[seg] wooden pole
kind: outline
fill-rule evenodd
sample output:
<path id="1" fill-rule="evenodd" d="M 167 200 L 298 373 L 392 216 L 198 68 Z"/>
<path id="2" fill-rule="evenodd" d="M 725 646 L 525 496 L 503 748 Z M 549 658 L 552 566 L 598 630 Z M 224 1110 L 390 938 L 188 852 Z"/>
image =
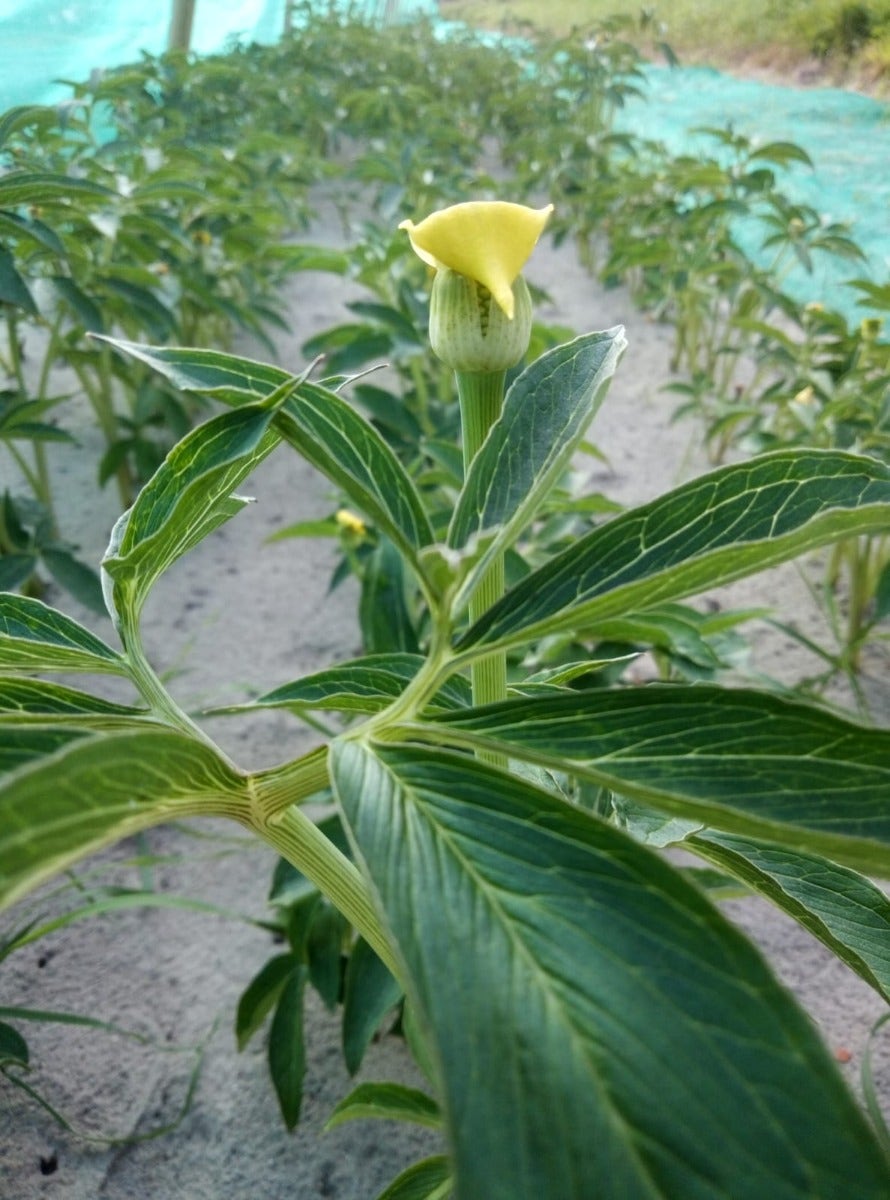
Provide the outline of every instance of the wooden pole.
<path id="1" fill-rule="evenodd" d="M 189 51 L 196 0 L 173 0 L 170 28 L 168 42 L 168 50 L 178 50 Z"/>

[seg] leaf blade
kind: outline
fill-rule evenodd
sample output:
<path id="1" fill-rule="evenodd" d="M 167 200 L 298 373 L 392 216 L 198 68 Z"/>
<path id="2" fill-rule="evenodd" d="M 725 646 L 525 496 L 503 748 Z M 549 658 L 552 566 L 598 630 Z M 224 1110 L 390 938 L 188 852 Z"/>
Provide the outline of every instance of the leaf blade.
<path id="1" fill-rule="evenodd" d="M 220 414 L 190 432 L 172 450 L 115 527 L 109 548 L 102 562 L 103 578 L 110 613 L 134 621 L 154 583 L 169 566 L 244 507 L 247 501 L 231 493 L 276 446 L 279 439 L 270 429 L 274 413 L 264 406 L 253 405 Z"/>
<path id="2" fill-rule="evenodd" d="M 206 745 L 173 730 L 150 728 L 107 734 L 55 725 L 23 727 L 14 730 L 16 739 L 52 736 L 57 743 L 29 756 L 25 764 L 0 775 L 0 909 L 7 906 L 82 856 L 138 830 L 189 815 L 242 815 L 249 804 L 247 781 Z"/>
<path id="3" fill-rule="evenodd" d="M 780 451 L 713 471 L 597 528 L 517 584 L 457 641 L 458 649 L 518 645 L 546 632 L 592 630 L 598 621 L 684 597 L 769 567 L 838 537 L 882 530 L 890 521 L 890 468 L 873 459 L 831 451 Z"/>
<path id="4" fill-rule="evenodd" d="M 822 858 L 789 852 L 782 847 L 708 830 L 704 830 L 685 840 L 684 845 L 734 876 L 778 906 L 806 928 L 886 999 L 890 1002 L 890 899 L 866 877 Z"/>
<path id="5" fill-rule="evenodd" d="M 847 1189 L 875 1200 L 886 1192 L 890 1168 L 824 1047 L 751 945 L 677 872 L 619 832 L 519 781 L 469 759 L 392 744 L 374 748 L 353 741 L 334 744 L 333 771 L 338 796 L 437 1051 L 443 1110 L 452 1145 L 456 1195 L 538 1200 L 543 1194 L 585 1200 L 593 1179 L 605 1200 L 631 1196 L 792 1200 Z M 648 1082 L 655 1070 L 659 1079 L 659 1103 L 653 1106 Z M 467 1021 L 459 996 L 473 995 L 473 1021 Z"/>
<path id="6" fill-rule="evenodd" d="M 764 693 L 699 684 L 690 686 L 653 684 L 645 687 L 517 699 L 480 709 L 439 715 L 436 729 L 467 748 L 481 746 L 575 773 L 657 809 L 729 832 L 776 841 L 791 849 L 821 854 L 877 874 L 890 874 L 890 732 L 858 725 L 810 705 Z M 423 737 L 424 724 L 411 725 L 412 733 Z"/>
<path id="7" fill-rule="evenodd" d="M 600 404 L 626 344 L 622 327 L 585 335 L 543 354 L 520 375 L 507 392 L 501 414 L 469 467 L 448 531 L 448 546 L 461 550 L 485 534 L 488 544 L 472 575 L 477 579 L 484 575 L 491 560 L 509 546 L 530 521 L 585 434 Z"/>
<path id="8" fill-rule="evenodd" d="M 78 671 L 127 675 L 128 669 L 123 658 L 100 639 L 70 618 L 35 599 L 7 593 L 0 593 L 0 668 L 5 670 L 52 671 Z"/>
<path id="9" fill-rule="evenodd" d="M 274 419 L 278 432 L 321 472 L 346 491 L 350 498 L 386 532 L 415 565 L 419 548 L 432 542 L 433 536 L 425 510 L 413 484 L 392 450 L 371 424 L 335 392 L 302 379 L 296 393 L 281 408 Z M 108 344 L 156 369 L 180 389 L 218 397 L 227 404 L 239 405 L 252 398 L 267 396 L 286 382 L 290 375 L 278 368 L 220 352 L 140 345 L 106 337 Z"/>

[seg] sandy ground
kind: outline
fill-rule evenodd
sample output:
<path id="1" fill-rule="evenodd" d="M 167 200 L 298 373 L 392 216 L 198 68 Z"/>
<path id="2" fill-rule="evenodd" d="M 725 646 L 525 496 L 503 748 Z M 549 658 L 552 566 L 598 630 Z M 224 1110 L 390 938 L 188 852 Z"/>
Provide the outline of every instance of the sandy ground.
<path id="1" fill-rule="evenodd" d="M 108 1147 L 75 1140 L 0 1079 L 0 1200 L 128 1200 L 277 1200 L 317 1197 L 371 1200 L 402 1167 L 437 1145 L 427 1132 L 363 1122 L 320 1136 L 323 1121 L 350 1084 L 339 1057 L 337 1021 L 314 1003 L 308 1034 L 309 1054 L 303 1122 L 293 1136 L 283 1130 L 266 1074 L 261 1038 L 239 1056 L 231 1027 L 238 994 L 273 949 L 268 935 L 246 923 L 177 911 L 151 910 L 86 922 L 27 947 L 4 964 L 3 1004 L 82 1012 L 147 1033 L 162 1044 L 193 1044 L 212 1031 L 193 1106 L 176 1131 L 158 1140 Z M 180 563 L 156 590 L 146 611 L 146 645 L 160 667 L 175 672 L 171 688 L 187 704 L 234 700 L 358 652 L 354 592 L 348 587 L 326 594 L 333 553 L 324 543 L 290 541 L 264 546 L 264 537 L 285 523 L 330 513 L 332 500 L 326 484 L 290 452 L 282 449 L 243 489 L 258 502 Z M 541 315 L 583 331 L 625 323 L 630 345 L 592 434 L 610 465 L 583 460 L 592 487 L 624 502 L 639 502 L 706 468 L 692 425 L 670 423 L 672 399 L 659 391 L 667 377 L 669 331 L 638 315 L 622 291 L 603 292 L 578 265 L 570 248 L 541 246 L 528 273 L 555 297 Z M 36 1067 L 31 1078 L 76 1125 L 98 1131 L 142 1134 L 175 1116 L 183 1100 L 192 1059 L 101 1034 L 36 1023 L 26 1029 Z M 800 928 L 756 900 L 729 904 L 731 914 L 762 945 L 778 972 L 810 1011 L 855 1086 L 869 1028 L 885 1009 L 880 999 Z M 175 859 L 157 871 L 156 885 L 262 918 L 273 857 L 262 848 L 194 838 L 181 830 L 163 829 L 147 835 L 146 847 Z M 98 560 L 117 510 L 111 491 L 98 495 L 92 485 L 92 436 L 85 430 L 83 450 L 69 459 L 65 501 L 85 558 Z M 313 737 L 283 714 L 213 727 L 213 734 L 245 766 L 270 763 L 309 747 Z M 342 303 L 355 293 L 341 279 L 300 277 L 290 298 L 294 333 L 281 342 L 281 361 L 296 370 L 302 366 L 297 347 L 306 336 L 342 317 Z M 774 605 L 817 635 L 821 622 L 794 570 L 783 570 L 737 586 L 721 603 Z M 763 624 L 751 630 L 756 665 L 789 679 L 813 669 L 792 643 Z M 417 1079 L 400 1041 L 388 1037 L 372 1048 L 360 1078 Z M 890 1095 L 890 1054 L 877 1055 L 876 1066 L 885 1101 Z M 875 680 L 875 693 L 888 714 L 886 680 Z M 5 930 L 23 920 L 21 911 L 6 917 Z M 62 607 L 89 621 L 64 598 L 55 597 Z M 118 859 L 135 852 L 132 843 L 116 851 Z"/>

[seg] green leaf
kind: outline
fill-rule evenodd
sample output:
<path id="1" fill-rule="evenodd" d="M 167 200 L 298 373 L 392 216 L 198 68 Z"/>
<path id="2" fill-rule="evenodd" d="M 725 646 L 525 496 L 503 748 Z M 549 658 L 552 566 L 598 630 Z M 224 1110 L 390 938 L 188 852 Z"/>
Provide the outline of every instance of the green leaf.
<path id="1" fill-rule="evenodd" d="M 3 740 L 4 747 L 13 739 L 68 739 L 68 744 L 47 747 L 24 765 L 0 778 L 0 909 L 87 854 L 152 825 L 189 816 L 239 816 L 250 805 L 246 780 L 206 745 L 178 732 L 153 728 L 87 735 L 85 730 L 56 725 L 49 727 L 16 726 Z"/>
<path id="2" fill-rule="evenodd" d="M 13 590 L 22 586 L 33 574 L 37 566 L 37 559 L 35 555 L 30 553 L 7 553 L 0 555 L 0 593 Z"/>
<path id="3" fill-rule="evenodd" d="M 359 1069 L 365 1053 L 384 1016 L 398 1004 L 402 995 L 401 988 L 387 967 L 364 939 L 358 938 L 349 956 L 344 984 L 342 1035 L 344 1058 L 348 1072 L 353 1075 Z"/>
<path id="4" fill-rule="evenodd" d="M 413 1165 L 400 1174 L 376 1200 L 446 1200 L 452 1193 L 451 1167 L 448 1159 L 444 1156 L 432 1156 Z"/>
<path id="5" fill-rule="evenodd" d="M 57 110 L 54 106 L 32 105 L 19 105 L 7 110 L 0 118 L 0 146 L 4 145 L 12 133 L 30 126 L 51 127 L 58 123 L 59 115 Z"/>
<path id="6" fill-rule="evenodd" d="M 248 985 L 239 1000 L 236 1013 L 235 1030 L 238 1049 L 242 1051 L 260 1027 L 277 1002 L 287 981 L 300 964 L 294 954 L 280 954 L 268 960 Z"/>
<path id="7" fill-rule="evenodd" d="M 68 205 L 72 201 L 80 198 L 105 200 L 115 196 L 114 192 L 103 186 L 89 181 L 55 173 L 23 171 L 8 172 L 0 177 L 0 206 L 41 205 L 58 202 Z"/>
<path id="8" fill-rule="evenodd" d="M 306 271 L 322 271 L 342 275 L 348 271 L 350 263 L 349 257 L 344 251 L 321 245 L 288 243 L 271 247 L 269 251 L 276 262 L 286 264 L 289 272 Z"/>
<path id="9" fill-rule="evenodd" d="M 346 926 L 343 917 L 329 902 L 323 901 L 316 906 L 307 933 L 305 943 L 306 960 L 309 973 L 309 981 L 318 993 L 329 1010 L 334 1010 L 340 998 L 344 934 Z"/>
<path id="10" fill-rule="evenodd" d="M 4 1022 L 0 1022 L 0 1067 L 11 1065 L 27 1068 L 29 1063 L 29 1054 L 26 1041 L 15 1029 Z"/>
<path id="11" fill-rule="evenodd" d="M 425 511 L 413 483 L 395 455 L 374 427 L 336 393 L 304 380 L 295 394 L 276 415 L 276 430 L 312 464 L 342 489 L 360 509 L 386 533 L 414 563 L 417 550 L 434 539 Z M 268 395 L 290 377 L 283 370 L 220 352 L 145 346 L 106 337 L 115 348 L 150 365 L 182 390 L 196 391 L 238 406 L 246 400 Z"/>
<path id="12" fill-rule="evenodd" d="M 161 374 L 180 390 L 212 396 L 230 405 L 237 405 L 268 396 L 291 378 L 290 373 L 281 368 L 214 350 L 172 348 L 143 345 L 109 337 L 96 338 L 105 342 L 122 353 L 145 363 Z"/>
<path id="13" fill-rule="evenodd" d="M 119 728 L 122 719 L 142 722 L 150 718 L 149 710 L 117 704 L 59 684 L 38 679 L 0 676 L 0 716 L 5 727 L 11 722 L 47 724 L 53 720 L 70 724 Z"/>
<path id="14" fill-rule="evenodd" d="M 41 551 L 41 559 L 57 583 L 82 604 L 97 613 L 105 613 L 105 608 L 99 575 L 91 567 L 77 559 L 71 552 L 66 549 L 55 547 L 44 547 Z"/>
<path id="15" fill-rule="evenodd" d="M 750 154 L 750 160 L 764 159 L 782 165 L 792 162 L 800 163 L 810 167 L 814 165 L 810 157 L 803 148 L 794 143 L 786 141 L 777 141 L 760 146 Z"/>
<path id="16" fill-rule="evenodd" d="M 15 265 L 12 254 L 0 244 L 0 304 L 7 304 L 27 312 L 33 316 L 38 315 L 38 310 L 28 287 Z"/>
<path id="17" fill-rule="evenodd" d="M 74 314 L 86 330 L 95 334 L 100 334 L 104 327 L 104 320 L 101 310 L 96 302 L 89 296 L 70 277 L 59 275 L 51 276 L 52 284 L 60 298 L 68 304 Z"/>
<path id="18" fill-rule="evenodd" d="M 359 622 L 364 646 L 370 653 L 416 655 L 419 651 L 418 635 L 409 605 L 405 562 L 397 549 L 388 538 L 381 538 L 379 543 L 365 561 L 359 603 Z"/>
<path id="19" fill-rule="evenodd" d="M 173 311 L 160 301 L 150 288 L 137 285 L 122 279 L 107 276 L 96 278 L 96 286 L 107 293 L 111 293 L 110 302 L 112 307 L 120 302 L 132 316 L 138 318 L 141 325 L 150 337 L 162 339 L 173 336 L 177 327 L 176 317 Z"/>
<path id="20" fill-rule="evenodd" d="M 890 1166 L 811 1023 L 773 976 L 757 950 L 681 875 L 651 851 L 578 809 L 471 758 L 393 744 L 377 748 L 342 740 L 332 750 L 337 794 L 436 1055 L 457 1196 L 569 1200 L 695 1197 L 699 1200 L 811 1200 L 815 1195 L 882 1199 L 890 1186 Z"/>
<path id="21" fill-rule="evenodd" d="M 428 518 L 413 483 L 393 451 L 371 424 L 336 393 L 315 384 L 306 383 L 278 416 L 276 424 L 281 435 L 309 462 L 345 491 L 350 498 L 399 548 L 416 565 L 418 549 L 434 541 Z"/>
<path id="22" fill-rule="evenodd" d="M 0 592 L 0 670 L 57 671 L 81 671 L 96 673 L 128 674 L 126 663 L 119 655 L 94 635 L 71 619 L 35 599 Z"/>
<path id="23" fill-rule="evenodd" d="M 822 854 L 875 874 L 890 875 L 890 731 L 862 727 L 812 706 L 765 693 L 703 685 L 652 685 L 640 688 L 557 695 L 509 701 L 479 709 L 440 715 L 435 726 L 437 741 L 444 735 L 457 745 L 494 749 L 587 778 L 606 788 L 666 812 L 727 831 L 775 841 L 791 849 Z M 409 727 L 423 737 L 424 724 Z"/>
<path id="24" fill-rule="evenodd" d="M 890 525 L 890 468 L 876 460 L 832 451 L 785 450 L 716 470 L 598 527 L 523 579 L 481 617 L 458 642 L 459 648 L 517 645 L 546 633 L 595 630 L 598 621 L 694 594 L 777 564 L 838 537 L 880 531 Z"/>
<path id="25" fill-rule="evenodd" d="M 5 226 L 7 230 L 12 230 L 14 235 L 28 239 L 57 255 L 61 257 L 65 257 L 65 247 L 55 231 L 41 221 L 24 217 L 16 213 L 7 211 L 0 211 L 0 228 Z M 0 134 L 0 142 L 2 142 L 2 134 Z"/>
<path id="26" fill-rule="evenodd" d="M 586 433 L 627 343 L 621 327 L 587 335 L 545 353 L 519 376 L 506 394 L 502 412 L 470 466 L 450 524 L 447 543 L 453 548 L 477 547 L 482 537 L 487 547 L 472 575 L 476 581 L 482 577 L 493 559 L 511 545 L 535 515 Z"/>
<path id="27" fill-rule="evenodd" d="M 886 620 L 890 615 L 890 560 L 888 560 L 878 577 L 874 595 L 874 622 Z"/>
<path id="28" fill-rule="evenodd" d="M 72 725 L 64 726 L 25 728 L 5 722 L 0 727 L 2 731 L 2 742 L 0 742 L 0 775 L 14 771 L 36 760 L 51 754 L 75 740 L 86 736 L 89 730 Z"/>
<path id="29" fill-rule="evenodd" d="M 374 654 L 347 661 L 271 690 L 251 702 L 212 710 L 212 714 L 241 712 L 261 708 L 285 708 L 295 713 L 311 710 L 324 710 L 368 714 L 379 712 L 399 697 L 425 661 L 421 655 L 404 653 Z M 468 682 L 459 676 L 446 682 L 430 703 L 429 708 L 433 711 L 466 707 L 471 700 Z"/>
<path id="30" fill-rule="evenodd" d="M 356 1119 L 388 1119 L 414 1123 L 437 1129 L 441 1127 L 441 1114 L 435 1101 L 424 1092 L 400 1084 L 388 1082 L 369 1082 L 358 1085 L 352 1092 L 336 1105 L 325 1126 L 326 1132 L 348 1121 Z"/>
<path id="31" fill-rule="evenodd" d="M 102 568 L 111 581 L 109 609 L 134 621 L 155 581 L 171 564 L 242 509 L 249 501 L 231 493 L 274 448 L 280 439 L 269 429 L 275 413 L 263 405 L 252 405 L 230 412 L 223 412 L 192 431 L 175 446 L 129 510 L 117 523 Z"/>
<path id="32" fill-rule="evenodd" d="M 305 966 L 297 966 L 283 987 L 273 1018 L 269 1038 L 268 1057 L 270 1072 L 286 1128 L 291 1131 L 298 1123 L 302 1099 L 302 1088 L 305 1071 L 305 1054 L 303 1020 L 303 997 L 307 973 Z"/>
<path id="33" fill-rule="evenodd" d="M 684 845 L 742 881 L 749 887 L 763 895 L 804 926 L 885 998 L 890 1002 L 890 899 L 867 878 L 823 858 L 791 852 L 782 847 L 705 829 L 685 841 Z"/>

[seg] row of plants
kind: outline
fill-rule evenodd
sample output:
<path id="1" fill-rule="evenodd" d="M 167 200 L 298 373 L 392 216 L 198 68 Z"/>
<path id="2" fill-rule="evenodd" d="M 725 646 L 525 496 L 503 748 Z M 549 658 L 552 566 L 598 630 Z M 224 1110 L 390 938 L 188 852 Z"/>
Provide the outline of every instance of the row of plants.
<path id="1" fill-rule="evenodd" d="M 98 609 L 97 581 L 73 559 L 55 517 L 47 443 L 68 437 L 54 410 L 75 389 L 90 399 L 105 442 L 99 481 L 116 477 L 125 504 L 193 417 L 174 390 L 122 366 L 120 358 L 84 335 L 105 330 L 137 341 L 228 344 L 236 327 L 261 337 L 279 321 L 273 298 L 285 279 L 301 269 L 322 266 L 350 272 L 373 293 L 354 328 L 334 331 L 316 343 L 349 370 L 410 347 L 422 282 L 392 231 L 392 220 L 495 186 L 485 167 L 506 169 L 518 196 L 556 199 L 555 237 L 576 237 L 590 266 L 628 283 L 641 303 L 674 325 L 682 411 L 702 415 L 715 462 L 732 450 L 786 444 L 841 445 L 887 454 L 886 345 L 873 318 L 852 329 L 840 312 L 823 307 L 819 323 L 781 289 L 787 267 L 825 253 L 857 261 L 862 255 L 848 231 L 786 197 L 778 170 L 809 159 L 794 143 L 758 144 L 730 131 L 712 130 L 713 154 L 671 156 L 659 145 L 615 129 L 615 114 L 642 86 L 641 60 L 614 20 L 596 35 L 493 45 L 466 34 L 442 42 L 423 21 L 406 25 L 395 40 L 377 25 L 298 12 L 295 35 L 275 47 L 235 47 L 228 55 L 194 61 L 179 55 L 151 58 L 78 87 L 65 110 L 13 110 L 0 129 L 8 169 L 0 187 L 4 235 L 0 276 L 7 329 L 1 435 L 31 490 L 27 501 L 7 495 L 0 537 L 2 580 L 8 588 L 32 581 L 38 562 Z M 281 242 L 313 212 L 307 188 L 325 177 L 354 229 L 357 202 L 367 215 L 350 258 Z M 846 585 L 867 596 L 856 603 L 838 649 L 837 664 L 854 669 L 881 613 L 886 547 L 867 547 L 868 570 L 856 558 Z M 872 308 L 888 305 L 887 286 L 856 281 Z M 390 416 L 415 398 L 398 396 L 395 406 L 369 386 L 365 399 L 386 403 Z M 419 354 L 411 368 L 417 378 L 442 376 Z M 544 130 L 564 131 L 556 149 Z M 54 370 L 62 362 L 72 370 L 73 381 Z"/>
<path id="2" fill-rule="evenodd" d="M 562 147 L 566 158 L 543 176 L 558 201 L 567 232 L 578 238 L 583 259 L 608 283 L 626 283 L 639 305 L 674 328 L 672 368 L 677 374 L 667 390 L 682 397 L 676 416 L 697 418 L 713 462 L 781 446 L 839 447 L 865 452 L 886 461 L 890 455 L 890 346 L 880 314 L 890 310 L 890 284 L 865 277 L 863 255 L 849 228 L 790 198 L 782 175 L 786 167 L 813 168 L 807 153 L 792 141 L 762 143 L 727 128 L 698 130 L 703 149 L 696 156 L 668 154 L 662 145 L 607 132 L 593 147 Z M 826 562 L 825 586 L 817 591 L 836 632 L 834 647 L 813 647 L 828 663 L 822 682 L 840 670 L 854 682 L 865 644 L 886 636 L 879 628 L 890 612 L 890 543 L 883 535 L 843 547 Z M 814 288 L 811 302 L 799 302 L 785 288 L 792 265 L 811 273 L 819 257 L 849 263 L 852 277 L 834 303 Z M 858 320 L 847 317 L 853 299 L 871 311 Z M 838 595 L 849 598 L 838 616 Z M 527 161 L 534 165 L 542 159 L 533 151 Z"/>

